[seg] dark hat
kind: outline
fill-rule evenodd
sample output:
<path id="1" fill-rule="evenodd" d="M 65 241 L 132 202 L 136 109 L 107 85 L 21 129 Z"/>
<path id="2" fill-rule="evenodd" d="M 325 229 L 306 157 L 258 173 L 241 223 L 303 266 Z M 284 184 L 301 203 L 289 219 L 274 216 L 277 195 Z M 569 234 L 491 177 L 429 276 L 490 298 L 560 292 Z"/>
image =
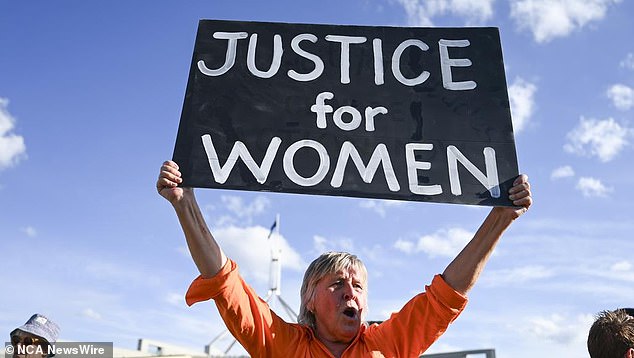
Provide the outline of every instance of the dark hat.
<path id="1" fill-rule="evenodd" d="M 11 332 L 11 337 L 18 330 L 32 334 L 40 337 L 45 339 L 50 343 L 55 343 L 57 340 L 60 331 L 60 327 L 55 323 L 49 319 L 45 316 L 40 314 L 34 314 L 25 324 L 17 328 Z"/>

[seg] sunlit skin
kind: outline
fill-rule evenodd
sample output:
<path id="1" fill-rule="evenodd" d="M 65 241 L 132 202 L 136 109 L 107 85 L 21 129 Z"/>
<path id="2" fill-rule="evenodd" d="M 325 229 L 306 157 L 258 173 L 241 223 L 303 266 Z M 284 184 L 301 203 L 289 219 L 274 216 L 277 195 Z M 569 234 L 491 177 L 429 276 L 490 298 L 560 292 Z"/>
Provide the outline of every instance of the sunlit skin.
<path id="1" fill-rule="evenodd" d="M 342 351 L 354 339 L 360 328 L 367 304 L 366 278 L 354 268 L 327 275 L 317 283 L 313 298 L 306 307 L 315 314 L 316 328 L 316 335 L 328 348 Z"/>

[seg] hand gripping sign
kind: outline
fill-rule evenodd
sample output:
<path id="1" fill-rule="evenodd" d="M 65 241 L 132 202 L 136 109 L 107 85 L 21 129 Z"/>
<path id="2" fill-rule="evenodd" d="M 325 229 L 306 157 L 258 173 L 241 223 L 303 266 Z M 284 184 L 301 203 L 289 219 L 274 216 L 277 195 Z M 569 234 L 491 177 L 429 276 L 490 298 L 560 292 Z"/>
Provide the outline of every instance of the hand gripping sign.
<path id="1" fill-rule="evenodd" d="M 347 26 L 200 20 L 173 158 L 180 166 L 185 186 L 330 195 L 485 205 L 512 205 L 505 194 L 518 174 L 516 154 L 498 28 L 428 28 Z"/>

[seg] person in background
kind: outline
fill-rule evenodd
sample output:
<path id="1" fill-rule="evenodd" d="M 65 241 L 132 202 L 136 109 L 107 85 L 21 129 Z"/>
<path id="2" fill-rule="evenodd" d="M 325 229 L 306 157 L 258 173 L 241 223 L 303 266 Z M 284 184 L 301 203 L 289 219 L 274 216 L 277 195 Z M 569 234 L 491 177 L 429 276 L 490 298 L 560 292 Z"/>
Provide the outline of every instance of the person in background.
<path id="1" fill-rule="evenodd" d="M 445 332 L 448 326 L 463 310 L 467 302 L 466 294 L 474 285 L 504 231 L 529 208 L 532 202 L 529 184 L 526 175 L 519 175 L 508 194 L 515 207 L 497 207 L 493 208 L 472 239 L 447 267 L 441 275 L 436 275 L 423 292 L 413 297 L 402 309 L 380 324 L 367 325 L 364 320 L 367 309 L 367 271 L 363 263 L 353 254 L 337 252 L 324 253 L 312 262 L 306 271 L 300 292 L 301 300 L 298 323 L 287 323 L 274 313 L 269 307 L 240 276 L 237 264 L 226 256 L 206 224 L 191 188 L 178 187 L 182 180 L 178 165 L 172 161 L 165 161 L 161 167 L 156 186 L 158 193 L 172 204 L 184 232 L 188 247 L 200 274 L 192 283 L 186 295 L 188 305 L 213 298 L 228 329 L 252 357 L 418 357 Z"/>
<path id="2" fill-rule="evenodd" d="M 608 311 L 603 311 L 599 313 L 590 329 L 587 342 L 588 350 L 591 358 L 634 358 L 634 308 L 625 308 Z"/>
<path id="3" fill-rule="evenodd" d="M 10 338 L 13 349 L 13 357 L 35 358 L 36 357 L 40 358 L 49 357 L 49 345 L 55 343 L 59 335 L 60 329 L 58 325 L 43 315 L 36 313 L 29 318 L 26 323 L 10 332 Z"/>

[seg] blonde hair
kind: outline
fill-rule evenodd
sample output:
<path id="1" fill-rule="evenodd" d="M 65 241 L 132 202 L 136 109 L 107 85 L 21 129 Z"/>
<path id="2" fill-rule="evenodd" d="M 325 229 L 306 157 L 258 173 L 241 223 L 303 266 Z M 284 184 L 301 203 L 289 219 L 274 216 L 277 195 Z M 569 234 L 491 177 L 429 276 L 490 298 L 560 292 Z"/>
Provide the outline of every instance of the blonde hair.
<path id="1" fill-rule="evenodd" d="M 320 280 L 327 275 L 352 268 L 360 272 L 367 292 L 367 269 L 361 260 L 355 255 L 344 252 L 326 252 L 314 260 L 309 266 L 305 272 L 300 292 L 300 310 L 298 318 L 298 323 L 303 324 L 315 329 L 315 316 L 307 307 L 312 300 L 315 293 L 315 287 Z"/>

